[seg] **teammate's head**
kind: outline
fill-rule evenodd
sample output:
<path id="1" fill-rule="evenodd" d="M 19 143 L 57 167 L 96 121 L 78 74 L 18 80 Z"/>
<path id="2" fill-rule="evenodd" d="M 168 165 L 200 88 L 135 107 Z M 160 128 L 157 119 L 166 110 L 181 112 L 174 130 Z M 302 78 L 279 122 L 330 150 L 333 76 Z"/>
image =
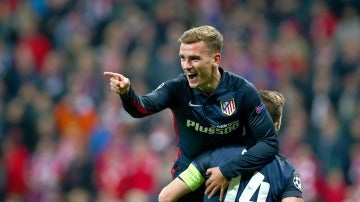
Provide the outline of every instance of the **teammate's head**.
<path id="1" fill-rule="evenodd" d="M 204 41 L 208 48 L 211 53 L 220 52 L 221 52 L 222 47 L 223 43 L 223 37 L 221 33 L 215 28 L 211 26 L 207 25 L 203 25 L 205 26 L 196 27 L 188 30 L 184 32 L 182 36 L 178 39 L 179 43 L 183 43 L 188 44 Z"/>
<path id="2" fill-rule="evenodd" d="M 283 109 L 283 107 L 285 100 L 284 96 L 280 93 L 276 91 L 264 90 L 260 90 L 259 92 L 262 100 L 271 116 L 274 123 L 274 124 L 276 131 L 279 131 L 281 124 L 281 120 Z"/>

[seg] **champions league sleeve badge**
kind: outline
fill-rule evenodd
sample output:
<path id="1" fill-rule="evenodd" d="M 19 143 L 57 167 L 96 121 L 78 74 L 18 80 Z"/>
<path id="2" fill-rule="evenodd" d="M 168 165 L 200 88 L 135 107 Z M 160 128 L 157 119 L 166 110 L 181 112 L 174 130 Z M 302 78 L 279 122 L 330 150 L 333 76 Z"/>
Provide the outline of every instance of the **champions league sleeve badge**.
<path id="1" fill-rule="evenodd" d="M 257 114 L 259 114 L 263 111 L 265 111 L 265 107 L 266 108 L 264 104 L 262 102 L 260 105 L 255 108 L 256 115 Z"/>
<path id="2" fill-rule="evenodd" d="M 295 187 L 301 191 L 301 181 L 300 177 L 298 173 L 295 173 L 293 176 L 293 182 Z"/>

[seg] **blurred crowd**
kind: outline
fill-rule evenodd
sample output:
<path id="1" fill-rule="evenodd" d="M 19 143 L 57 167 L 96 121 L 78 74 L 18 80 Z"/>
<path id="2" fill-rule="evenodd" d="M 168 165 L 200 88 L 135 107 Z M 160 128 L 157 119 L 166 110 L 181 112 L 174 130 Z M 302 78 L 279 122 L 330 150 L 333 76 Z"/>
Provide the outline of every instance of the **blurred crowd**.
<path id="1" fill-rule="evenodd" d="M 218 28 L 224 35 L 224 46 L 221 66 L 250 80 L 259 89 L 271 89 L 283 93 L 286 99 L 282 128 L 279 133 L 281 151 L 296 167 L 302 178 L 302 190 L 306 202 L 355 202 L 360 196 L 360 1 L 353 0 L 159 0 L 0 0 L 0 200 L 2 202 L 154 202 L 160 190 L 171 178 L 170 170 L 176 154 L 176 139 L 171 112 L 166 110 L 153 116 L 141 119 L 133 119 L 123 110 L 120 98 L 109 90 L 108 80 L 101 74 L 105 71 L 121 72 L 131 79 L 132 85 L 139 94 L 144 94 L 155 88 L 163 81 L 176 76 L 182 72 L 178 55 L 178 37 L 187 29 L 197 25 L 209 24 Z"/>

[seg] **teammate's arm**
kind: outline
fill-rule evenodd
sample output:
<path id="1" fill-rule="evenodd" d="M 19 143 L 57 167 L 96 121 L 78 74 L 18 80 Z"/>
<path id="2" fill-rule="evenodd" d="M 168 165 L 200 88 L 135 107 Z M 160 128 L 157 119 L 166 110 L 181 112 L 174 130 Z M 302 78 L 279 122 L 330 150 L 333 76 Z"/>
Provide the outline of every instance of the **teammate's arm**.
<path id="1" fill-rule="evenodd" d="M 183 181 L 178 177 L 173 180 L 166 186 L 162 189 L 158 197 L 158 201 L 161 202 L 174 202 L 176 201 L 183 196 L 191 192 L 191 189 L 186 185 L 184 181 Z"/>
<path id="2" fill-rule="evenodd" d="M 282 194 L 282 202 L 303 202 L 301 187 L 301 179 L 299 174 L 295 171 L 292 172 L 290 177 L 289 177 L 287 185 Z"/>
<path id="3" fill-rule="evenodd" d="M 304 202 L 303 198 L 295 197 L 287 197 L 289 198 L 285 198 L 280 201 L 282 202 Z"/>
<path id="4" fill-rule="evenodd" d="M 191 192 L 196 190 L 198 188 L 204 183 L 205 179 L 199 170 L 195 165 L 194 162 L 189 165 L 187 169 L 181 173 L 178 177 L 171 181 L 168 185 L 164 187 L 160 193 L 158 198 L 159 202 L 171 202 L 176 201 L 183 196 Z"/>

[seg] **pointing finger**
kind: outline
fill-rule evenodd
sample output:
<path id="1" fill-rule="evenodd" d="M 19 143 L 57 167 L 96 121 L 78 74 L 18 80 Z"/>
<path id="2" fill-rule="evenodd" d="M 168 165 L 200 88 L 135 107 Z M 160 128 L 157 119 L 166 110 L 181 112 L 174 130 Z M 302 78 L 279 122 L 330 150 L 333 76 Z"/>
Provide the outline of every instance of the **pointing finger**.
<path id="1" fill-rule="evenodd" d="M 112 72 L 104 72 L 103 75 L 107 77 L 114 77 L 119 79 L 117 80 L 123 80 L 124 76 L 120 74 Z"/>

